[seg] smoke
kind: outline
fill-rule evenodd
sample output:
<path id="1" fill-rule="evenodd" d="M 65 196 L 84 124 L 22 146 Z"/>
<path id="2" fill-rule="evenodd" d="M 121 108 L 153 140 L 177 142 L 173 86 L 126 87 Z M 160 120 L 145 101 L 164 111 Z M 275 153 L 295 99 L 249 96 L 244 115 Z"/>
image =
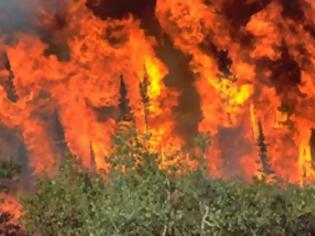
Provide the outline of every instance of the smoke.
<path id="1" fill-rule="evenodd" d="M 198 94 L 194 85 L 195 79 L 195 75 L 190 71 L 189 66 L 189 59 L 181 51 L 176 49 L 168 37 L 165 37 L 164 40 L 166 42 L 157 48 L 157 54 L 167 66 L 169 70 L 169 72 L 165 79 L 165 83 L 167 87 L 174 88 L 180 92 L 180 96 L 178 100 L 178 105 L 173 111 L 173 113 L 176 118 L 176 131 L 186 142 L 186 144 L 190 145 L 198 132 L 198 125 L 201 119 L 200 102 L 200 98 Z"/>
<path id="2" fill-rule="evenodd" d="M 155 8 L 156 0 L 139 0 L 135 1 L 131 0 L 103 0 L 99 1 L 91 0 L 87 0 L 87 6 L 92 9 L 95 13 L 103 18 L 103 19 L 108 18 L 113 18 L 120 19 L 125 17 L 131 14 L 136 17 L 141 18 L 149 18 L 154 16 L 154 12 Z"/>
<path id="3" fill-rule="evenodd" d="M 220 147 L 222 160 L 223 162 L 221 167 L 223 171 L 227 177 L 238 177 L 243 176 L 244 172 L 244 168 L 242 165 L 241 161 L 244 156 L 249 155 L 253 152 L 253 148 L 252 144 L 248 142 L 244 136 L 245 130 L 244 124 L 242 124 L 238 127 L 228 128 L 220 128 L 218 134 L 218 146 Z"/>
<path id="4" fill-rule="evenodd" d="M 228 21 L 230 22 L 231 26 L 236 27 L 234 28 L 238 29 L 242 26 L 245 26 L 248 22 L 250 20 L 251 16 L 260 11 L 268 5 L 271 1 L 271 0 L 246 1 L 242 0 L 227 0 L 226 2 L 225 0 L 222 9 Z"/>
<path id="5" fill-rule="evenodd" d="M 28 31 L 32 30 L 33 26 L 33 21 L 34 11 L 30 5 L 26 4 L 26 1 L 16 0 L 9 0 L 11 1 L 4 0 L 0 0 L 0 33 L 10 33 L 18 31 Z"/>
<path id="6" fill-rule="evenodd" d="M 37 0 L 0 0 L 0 33 L 3 34 L 19 33 L 23 32 L 32 33 L 38 33 L 40 29 L 39 18 L 41 13 L 46 12 L 53 15 L 63 11 L 65 7 L 69 0 L 51 0 L 47 1 Z"/>

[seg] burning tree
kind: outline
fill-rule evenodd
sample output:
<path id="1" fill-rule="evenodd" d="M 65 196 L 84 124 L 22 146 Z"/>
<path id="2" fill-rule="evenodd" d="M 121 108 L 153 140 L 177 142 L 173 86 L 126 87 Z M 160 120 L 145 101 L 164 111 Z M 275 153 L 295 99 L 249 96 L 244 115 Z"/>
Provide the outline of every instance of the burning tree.
<path id="1" fill-rule="evenodd" d="M 129 105 L 129 102 L 127 89 L 125 84 L 123 75 L 121 75 L 120 80 L 120 89 L 119 108 L 119 121 L 131 121 L 132 119 L 131 109 Z"/>
<path id="2" fill-rule="evenodd" d="M 268 155 L 267 149 L 268 145 L 266 142 L 266 140 L 262 125 L 262 124 L 259 120 L 258 125 L 258 136 L 256 141 L 257 143 L 258 149 L 258 153 L 259 159 L 258 161 L 260 165 L 259 173 L 262 177 L 264 179 L 268 179 L 271 177 L 273 177 L 274 173 L 272 169 Z"/>
<path id="3" fill-rule="evenodd" d="M 17 102 L 18 100 L 18 98 L 13 81 L 14 77 L 14 75 L 11 66 L 8 56 L 6 52 L 5 51 L 2 55 L 3 66 L 6 71 L 7 69 L 8 74 L 7 78 L 5 81 L 4 86 L 7 93 L 7 96 L 9 100 L 13 102 Z"/>
<path id="4" fill-rule="evenodd" d="M 2 212 L 0 209 L 0 235 L 9 236 L 25 236 L 26 234 L 19 225 L 14 224 L 12 221 L 12 215 L 8 212 Z"/>
<path id="5" fill-rule="evenodd" d="M 5 210 L 3 210 L 1 204 L 6 204 L 7 202 L 6 195 L 2 198 L 1 194 L 0 196 L 0 235 L 11 236 L 19 236 L 26 235 L 25 233 L 19 225 L 17 225 L 14 219 L 14 216 L 12 212 L 8 212 Z M 15 183 L 12 182 L 18 177 L 16 176 L 20 174 L 20 168 L 16 163 L 11 160 L 7 161 L 2 161 L 0 164 L 0 194 L 9 192 L 9 190 Z"/>
<path id="6" fill-rule="evenodd" d="M 146 70 L 144 76 L 143 81 L 140 82 L 140 92 L 142 100 L 144 114 L 145 128 L 147 132 L 148 130 L 148 123 L 149 109 L 149 105 L 150 99 L 148 95 L 148 92 L 149 82 L 147 73 Z"/>

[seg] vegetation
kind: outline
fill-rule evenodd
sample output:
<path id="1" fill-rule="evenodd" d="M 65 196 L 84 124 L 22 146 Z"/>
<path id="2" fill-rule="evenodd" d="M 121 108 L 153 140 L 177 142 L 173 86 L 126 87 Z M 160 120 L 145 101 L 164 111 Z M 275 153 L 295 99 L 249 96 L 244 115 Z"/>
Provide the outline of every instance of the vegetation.
<path id="1" fill-rule="evenodd" d="M 7 193 L 9 190 L 10 184 L 12 184 L 11 180 L 12 181 L 17 178 L 18 174 L 19 174 L 20 168 L 14 161 L 10 160 L 5 160 L 7 161 L 1 161 L 0 164 L 0 205 L 6 201 L 5 197 L 1 197 L 1 193 Z M 21 227 L 15 223 L 13 219 L 13 215 L 9 212 L 7 212 L 0 208 L 0 235 L 11 236 L 21 236 L 25 235 L 25 234 Z"/>
<path id="2" fill-rule="evenodd" d="M 310 185 L 303 188 L 291 185 L 286 188 L 282 188 L 276 183 L 267 183 L 263 180 L 256 180 L 251 184 L 240 181 L 226 181 L 213 179 L 208 176 L 203 161 L 202 154 L 209 142 L 205 136 L 199 136 L 196 142 L 200 150 L 199 155 L 191 153 L 189 158 L 199 162 L 199 168 L 190 168 L 184 165 L 176 165 L 170 169 L 164 170 L 160 168 L 161 156 L 151 151 L 145 137 L 141 137 L 132 129 L 120 132 L 114 139 L 114 150 L 112 155 L 106 159 L 111 165 L 109 172 L 98 174 L 92 173 L 81 166 L 73 157 L 69 157 L 60 167 L 60 174 L 54 178 L 42 177 L 37 186 L 37 190 L 31 194 L 22 197 L 21 201 L 25 211 L 22 222 L 29 233 L 40 232 L 45 235 L 198 235 L 315 235 L 315 186 Z M 180 170 L 186 168 L 184 172 Z"/>
<path id="3" fill-rule="evenodd" d="M 20 167 L 15 162 L 11 160 L 6 160 L 8 161 L 2 161 L 0 164 L 0 178 L 6 178 L 11 179 L 17 176 L 20 170 Z"/>
<path id="4" fill-rule="evenodd" d="M 14 161 L 10 160 L 2 160 L 4 161 L 0 161 L 0 193 L 3 192 L 8 192 L 9 190 L 9 188 L 13 181 L 17 179 L 19 175 L 20 170 L 20 166 L 15 163 Z"/>

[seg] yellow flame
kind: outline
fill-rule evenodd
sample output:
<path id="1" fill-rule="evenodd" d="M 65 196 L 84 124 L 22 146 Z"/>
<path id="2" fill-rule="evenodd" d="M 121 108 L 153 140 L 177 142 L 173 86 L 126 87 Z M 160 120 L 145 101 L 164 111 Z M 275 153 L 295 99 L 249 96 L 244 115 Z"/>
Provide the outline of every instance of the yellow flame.
<path id="1" fill-rule="evenodd" d="M 301 181 L 301 183 L 303 186 L 305 178 L 306 179 L 311 179 L 315 177 L 315 172 L 312 163 L 312 155 L 310 143 L 310 135 L 312 134 L 310 134 L 306 136 L 308 138 L 301 142 L 299 149 L 299 160 L 298 158 L 300 171 Z"/>
<path id="2" fill-rule="evenodd" d="M 223 100 L 225 100 L 232 110 L 234 110 L 233 108 L 237 107 L 244 104 L 249 99 L 252 94 L 253 90 L 252 85 L 248 84 L 247 84 L 240 85 L 233 81 L 227 78 L 217 78 L 209 77 L 208 81 L 215 90 L 218 91 L 221 96 Z"/>
<path id="3" fill-rule="evenodd" d="M 161 93 L 162 88 L 161 87 L 161 81 L 163 78 L 163 72 L 161 72 L 161 68 L 159 68 L 158 64 L 151 58 L 147 58 L 145 64 L 146 69 L 150 80 L 149 94 L 150 98 L 154 98 L 158 97 Z"/>

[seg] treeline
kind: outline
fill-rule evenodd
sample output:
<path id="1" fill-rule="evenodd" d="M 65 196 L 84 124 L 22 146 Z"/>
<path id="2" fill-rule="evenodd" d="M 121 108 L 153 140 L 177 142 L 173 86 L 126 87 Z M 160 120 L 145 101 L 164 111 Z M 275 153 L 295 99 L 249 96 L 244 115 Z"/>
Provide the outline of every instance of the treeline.
<path id="1" fill-rule="evenodd" d="M 266 175 L 271 172 L 267 164 L 263 166 L 263 178 L 253 180 L 251 184 L 237 180 L 231 181 L 226 181 L 214 179 L 209 176 L 203 156 L 209 142 L 208 136 L 201 136 L 196 139 L 196 147 L 199 151 L 190 152 L 186 157 L 185 162 L 177 161 L 169 168 L 161 168 L 161 164 L 167 159 L 171 162 L 178 159 L 179 153 L 166 157 L 151 150 L 148 137 L 137 134 L 133 128 L 126 130 L 121 130 L 113 139 L 114 146 L 112 155 L 105 159 L 112 167 L 107 171 L 97 174 L 84 168 L 75 157 L 70 156 L 60 165 L 60 172 L 57 176 L 49 178 L 43 175 L 39 180 L 35 191 L 27 195 L 22 196 L 20 200 L 24 210 L 24 214 L 21 220 L 21 225 L 29 234 L 50 235 L 158 235 L 166 236 L 197 235 L 263 235 L 279 236 L 283 235 L 315 235 L 315 186 L 309 185 L 302 188 L 292 185 L 284 186 L 279 184 L 277 180 L 267 181 Z M 186 163 L 198 163 L 198 169 Z M 261 149 L 261 159 L 264 160 L 264 149 Z"/>

